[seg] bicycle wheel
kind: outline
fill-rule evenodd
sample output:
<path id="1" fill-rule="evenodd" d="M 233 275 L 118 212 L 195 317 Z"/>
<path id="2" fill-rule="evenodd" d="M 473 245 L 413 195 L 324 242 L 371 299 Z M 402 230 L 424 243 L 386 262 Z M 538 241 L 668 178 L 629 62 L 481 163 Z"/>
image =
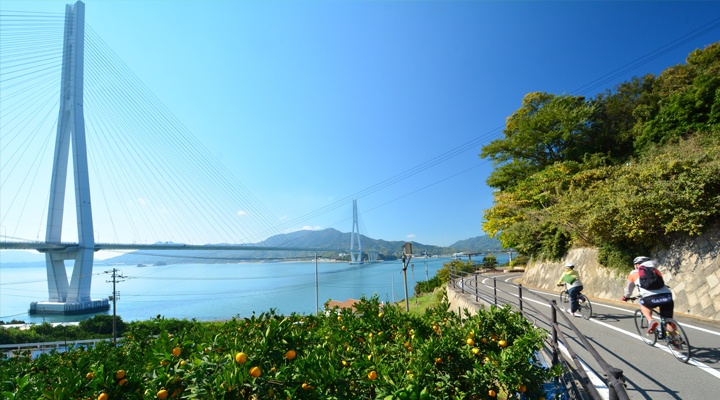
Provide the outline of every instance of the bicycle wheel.
<path id="1" fill-rule="evenodd" d="M 579 297 L 579 304 L 580 310 L 579 310 L 581 314 L 584 319 L 588 320 L 591 318 L 592 314 L 592 307 L 590 302 L 588 298 L 583 294 L 582 293 Z"/>
<path id="2" fill-rule="evenodd" d="M 657 331 L 654 331 L 648 334 L 648 322 L 640 310 L 636 310 L 634 319 L 637 331 L 640 336 L 645 343 L 652 346 L 656 343 L 657 339 Z"/>
<path id="3" fill-rule="evenodd" d="M 563 310 L 564 311 L 568 312 L 571 310 L 571 306 L 569 294 L 567 290 L 565 290 L 560 293 L 560 305 Z"/>
<path id="4" fill-rule="evenodd" d="M 677 333 L 675 339 L 677 343 L 677 349 L 671 343 L 669 339 L 668 341 L 668 346 L 672 354 L 679 360 L 684 363 L 688 362 L 691 356 L 691 347 L 688 339 L 683 329 L 677 321 L 670 318 L 665 319 L 666 324 L 670 324 L 674 329 Z M 668 332 L 668 338 L 670 338 L 670 336 Z"/>

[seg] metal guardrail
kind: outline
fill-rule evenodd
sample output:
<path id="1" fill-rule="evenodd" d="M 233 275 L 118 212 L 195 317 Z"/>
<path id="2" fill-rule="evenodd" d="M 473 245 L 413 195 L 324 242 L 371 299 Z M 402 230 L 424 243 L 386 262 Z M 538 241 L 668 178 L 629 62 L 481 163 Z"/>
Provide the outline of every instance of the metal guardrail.
<path id="1" fill-rule="evenodd" d="M 475 294 L 476 302 L 480 299 L 493 305 L 508 304 L 515 306 L 511 301 L 496 297 L 498 291 L 519 298 L 519 311 L 527 318 L 532 317 L 523 309 L 526 307 L 534 311 L 552 327 L 550 344 L 552 348 L 553 365 L 559 364 L 559 349 L 558 340 L 562 341 L 576 366 L 578 372 L 582 378 L 581 383 L 584 389 L 596 399 L 602 399 L 596 387 L 588 384 L 590 380 L 578 357 L 563 333 L 561 328 L 557 321 L 558 312 L 576 335 L 586 349 L 598 363 L 605 373 L 609 390 L 610 400 L 630 400 L 624 384 L 623 371 L 612 367 L 603 359 L 586 338 L 569 319 L 566 314 L 559 309 L 555 300 L 549 300 L 531 291 L 529 293 L 546 303 L 552 308 L 549 317 L 528 302 L 523 301 L 523 289 L 521 284 L 504 283 L 518 288 L 518 293 L 514 294 L 498 288 L 496 277 L 492 277 L 493 281 L 492 292 L 479 289 L 478 280 L 478 274 L 450 270 L 450 276 L 453 287 L 457 288 L 458 278 L 460 282 L 460 287 L 463 294 L 466 292 L 465 283 L 470 275 L 474 276 L 475 285 L 473 291 L 467 290 L 468 294 Z"/>

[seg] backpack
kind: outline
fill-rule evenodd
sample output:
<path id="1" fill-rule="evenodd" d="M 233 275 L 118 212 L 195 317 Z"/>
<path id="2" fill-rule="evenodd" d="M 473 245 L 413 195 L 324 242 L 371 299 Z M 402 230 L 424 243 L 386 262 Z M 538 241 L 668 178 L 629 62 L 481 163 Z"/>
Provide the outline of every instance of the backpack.
<path id="1" fill-rule="evenodd" d="M 648 290 L 657 290 L 663 288 L 665 285 L 663 278 L 655 268 L 643 266 L 642 265 L 638 267 L 639 279 L 638 285 L 642 288 Z"/>

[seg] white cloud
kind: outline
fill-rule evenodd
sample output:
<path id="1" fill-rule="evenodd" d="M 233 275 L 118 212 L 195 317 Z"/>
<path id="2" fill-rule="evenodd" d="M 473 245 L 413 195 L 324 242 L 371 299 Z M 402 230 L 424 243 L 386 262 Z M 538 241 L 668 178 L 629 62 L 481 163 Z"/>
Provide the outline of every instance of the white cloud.
<path id="1" fill-rule="evenodd" d="M 146 204 L 146 203 L 145 199 L 141 198 L 138 198 L 137 201 L 141 204 Z"/>
<path id="2" fill-rule="evenodd" d="M 280 216 L 279 220 L 285 220 L 283 219 L 287 218 L 287 215 L 285 215 L 281 217 Z"/>
<path id="3" fill-rule="evenodd" d="M 319 226 L 314 227 L 309 226 L 305 226 L 298 230 L 318 230 L 323 229 Z"/>
<path id="4" fill-rule="evenodd" d="M 237 215 L 240 216 L 242 216 L 247 214 L 246 212 L 241 210 L 242 211 L 238 211 Z"/>
<path id="5" fill-rule="evenodd" d="M 318 230 L 323 229 L 319 226 L 317 226 L 313 229 Z"/>
<path id="6" fill-rule="evenodd" d="M 415 234 L 411 234 L 406 236 L 409 238 L 411 238 L 415 237 Z"/>

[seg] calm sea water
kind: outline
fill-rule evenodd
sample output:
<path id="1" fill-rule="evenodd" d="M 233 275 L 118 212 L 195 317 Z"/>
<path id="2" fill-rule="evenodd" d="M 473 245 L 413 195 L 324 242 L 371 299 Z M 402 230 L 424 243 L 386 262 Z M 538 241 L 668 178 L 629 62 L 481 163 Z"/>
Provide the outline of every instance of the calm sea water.
<path id="1" fill-rule="evenodd" d="M 189 264 L 145 267 L 129 266 L 118 267 L 127 278 L 116 286 L 120 294 L 116 312 L 126 321 L 149 319 L 159 314 L 169 317 L 208 320 L 228 319 L 238 315 L 243 317 L 275 308 L 280 314 L 301 313 L 309 314 L 315 312 L 315 262 L 286 262 L 282 263 L 209 264 Z M 344 263 L 318 263 L 319 299 L 320 306 L 329 299 L 343 301 L 349 298 L 359 299 L 363 294 L 367 297 L 377 294 L 382 301 L 396 301 L 405 298 L 402 277 L 402 263 L 397 261 L 355 265 Z M 47 301 L 47 284 L 45 268 L 4 268 L 0 267 L 0 320 L 21 319 L 27 322 L 43 322 L 43 315 L 30 316 L 27 312 L 31 301 Z M 110 276 L 102 273 L 110 267 L 95 265 L 92 286 L 92 299 L 105 298 L 112 294 L 112 284 L 107 282 Z M 425 258 L 416 258 L 411 261 L 415 269 L 407 268 L 408 290 L 413 295 L 414 282 L 426 280 Z M 431 278 L 448 258 L 430 258 L 427 263 L 427 274 Z M 45 316 L 46 321 L 54 322 L 83 320 L 91 316 Z M 507 255 L 498 255 L 498 262 L 507 262 Z M 71 277 L 71 267 L 67 274 Z"/>

